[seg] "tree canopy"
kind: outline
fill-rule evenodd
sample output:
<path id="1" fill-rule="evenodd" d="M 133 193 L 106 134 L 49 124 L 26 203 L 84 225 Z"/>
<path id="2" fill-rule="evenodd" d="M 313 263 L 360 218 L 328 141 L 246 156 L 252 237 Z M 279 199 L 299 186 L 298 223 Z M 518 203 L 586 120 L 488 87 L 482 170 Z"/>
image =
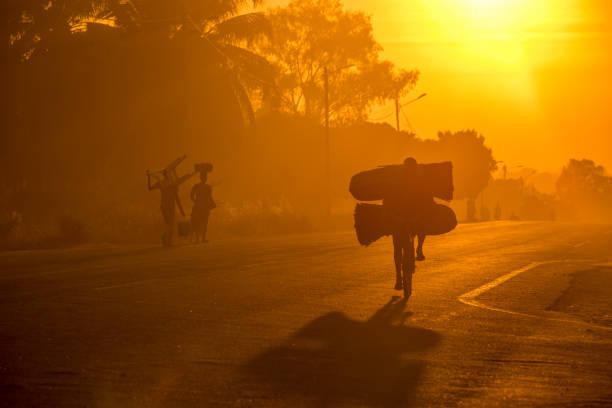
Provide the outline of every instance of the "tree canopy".
<path id="1" fill-rule="evenodd" d="M 603 219 L 607 221 L 611 219 L 609 208 L 609 204 L 612 199 L 612 177 L 608 176 L 603 166 L 597 165 L 591 160 L 585 159 L 579 160 L 575 159 L 571 159 L 568 164 L 564 167 L 557 181 L 556 187 L 558 196 L 568 216 L 572 218 L 587 220 L 599 220 Z"/>
<path id="2" fill-rule="evenodd" d="M 144 169 L 165 164 L 172 156 L 188 152 L 216 159 L 222 169 L 222 161 L 233 155 L 245 128 L 255 119 L 244 87 L 248 82 L 258 86 L 272 81 L 272 71 L 266 60 L 250 50 L 249 43 L 270 30 L 262 13 L 237 14 L 246 1 L 236 0 L 192 1 L 157 0 L 9 0 L 0 7 L 9 24 L 3 27 L 2 62 L 7 73 L 1 78 L 4 93 L 0 97 L 3 133 L 0 143 L 1 174 L 0 186 L 14 192 L 8 206 L 26 211 L 21 203 L 37 201 L 22 198 L 46 191 L 59 199 L 69 193 L 75 203 L 93 199 L 106 202 L 119 194 L 131 194 L 130 190 L 138 191 Z"/>
<path id="3" fill-rule="evenodd" d="M 325 107 L 325 69 L 328 75 L 330 116 L 332 121 L 343 123 L 366 119 L 369 107 L 374 103 L 401 97 L 414 86 L 418 78 L 418 72 L 398 69 L 391 62 L 381 60 L 379 54 L 382 48 L 374 39 L 370 18 L 362 12 L 345 11 L 339 0 L 294 0 L 285 7 L 278 7 L 269 11 L 268 15 L 272 29 L 272 36 L 259 43 L 259 48 L 277 68 L 278 74 L 277 84 L 278 92 L 276 103 L 281 110 L 306 116 L 322 121 Z"/>
<path id="4" fill-rule="evenodd" d="M 245 119 L 251 123 L 254 119 L 251 105 L 244 88 L 245 84 L 267 84 L 273 82 L 272 71 L 267 60 L 244 47 L 260 36 L 269 34 L 269 25 L 263 13 L 236 14 L 250 0 L 219 0 L 207 1 L 185 0 L 180 1 L 168 0 L 30 0 L 19 2 L 10 0 L 4 7 L 8 22 L 4 31 L 6 56 L 19 57 L 23 60 L 29 60 L 61 48 L 64 54 L 76 55 L 83 52 L 81 47 L 83 37 L 89 37 L 85 48 L 91 47 L 92 36 L 97 41 L 115 41 L 115 46 L 119 47 L 130 42 L 140 48 L 148 48 L 148 52 L 160 54 L 166 48 L 165 43 L 170 42 L 176 48 L 191 47 L 190 53 L 205 53 L 209 61 L 216 64 L 229 75 L 231 88 L 244 113 Z M 113 29 L 109 30 L 93 29 L 102 25 Z M 117 34 L 121 34 L 121 42 L 117 41 Z M 166 63 L 173 63 L 171 59 L 166 59 Z M 253 0 L 252 4 L 258 4 L 258 0 Z M 201 41 L 192 41 L 195 37 Z"/>
<path id="5" fill-rule="evenodd" d="M 608 177 L 603 166 L 594 164 L 594 161 L 585 159 L 581 160 L 571 159 L 568 164 L 564 167 L 560 176 L 557 182 L 557 192 L 560 196 L 573 195 L 586 195 L 612 193 L 612 178 Z"/>
<path id="6" fill-rule="evenodd" d="M 454 170 L 455 190 L 455 198 L 459 199 L 464 198 L 471 199 L 475 199 L 478 195 L 487 185 L 491 177 L 492 172 L 497 169 L 497 165 L 492 153 L 491 149 L 484 145 L 485 138 L 475 130 L 470 129 L 453 132 L 449 131 L 439 132 L 437 147 L 440 157 L 452 161 Z"/>

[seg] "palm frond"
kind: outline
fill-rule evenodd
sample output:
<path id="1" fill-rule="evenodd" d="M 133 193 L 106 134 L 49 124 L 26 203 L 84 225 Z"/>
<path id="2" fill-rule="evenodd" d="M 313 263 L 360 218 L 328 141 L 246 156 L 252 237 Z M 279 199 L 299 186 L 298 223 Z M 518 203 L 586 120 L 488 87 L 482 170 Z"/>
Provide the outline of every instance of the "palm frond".
<path id="1" fill-rule="evenodd" d="M 136 29 L 142 22 L 142 17 L 136 5 L 130 0 L 113 0 L 109 2 L 107 7 L 115 19 L 117 26 L 130 30 Z"/>
<path id="2" fill-rule="evenodd" d="M 239 104 L 243 119 L 248 128 L 255 126 L 255 116 L 251 102 L 248 96 L 246 91 L 235 73 L 231 73 L 231 79 L 232 89 L 236 97 Z"/>
<path id="3" fill-rule="evenodd" d="M 272 29 L 269 21 L 263 13 L 257 12 L 239 15 L 229 18 L 215 25 L 209 32 L 208 36 L 216 41 L 232 42 L 235 41 L 246 41 L 250 43 L 255 40 L 263 36 L 271 36 Z"/>
<path id="4" fill-rule="evenodd" d="M 229 61 L 229 62 L 242 76 L 262 84 L 273 85 L 276 72 L 273 66 L 263 57 L 240 47 L 229 44 L 225 44 L 221 43 L 216 45 L 218 49 Z"/>

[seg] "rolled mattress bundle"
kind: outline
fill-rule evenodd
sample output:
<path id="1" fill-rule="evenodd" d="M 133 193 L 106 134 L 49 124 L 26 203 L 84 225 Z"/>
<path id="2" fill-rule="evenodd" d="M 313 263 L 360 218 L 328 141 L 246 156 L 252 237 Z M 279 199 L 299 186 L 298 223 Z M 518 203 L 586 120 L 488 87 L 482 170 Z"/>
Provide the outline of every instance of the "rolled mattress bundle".
<path id="1" fill-rule="evenodd" d="M 413 174 L 406 174 L 405 166 L 401 165 L 392 165 L 379 167 L 375 169 L 365 171 L 355 174 L 350 181 L 349 190 L 354 197 L 360 201 L 372 201 L 383 200 L 389 192 L 400 187 L 408 176 L 411 182 L 421 183 L 428 188 L 431 195 L 440 199 L 448 201 L 452 200 L 453 196 L 453 189 L 452 166 L 452 162 L 442 162 L 440 163 L 418 164 L 416 170 Z"/>
<path id="2" fill-rule="evenodd" d="M 450 161 L 441 163 L 419 164 L 414 174 L 407 174 L 405 166 L 401 165 L 386 166 L 358 173 L 352 177 L 349 188 L 352 195 L 360 201 L 375 201 L 384 199 L 395 190 L 417 184 L 426 188 L 431 196 L 450 201 L 453 196 L 452 165 Z M 355 208 L 354 218 L 357 237 L 360 244 L 367 246 L 374 242 L 383 236 L 391 234 L 399 228 L 408 228 L 411 233 L 429 235 L 439 235 L 451 231 L 457 224 L 456 216 L 452 209 L 440 204 L 434 204 L 426 214 L 416 214 L 411 220 L 399 219 L 394 214 L 385 214 L 385 209 L 381 204 L 358 203 Z"/>

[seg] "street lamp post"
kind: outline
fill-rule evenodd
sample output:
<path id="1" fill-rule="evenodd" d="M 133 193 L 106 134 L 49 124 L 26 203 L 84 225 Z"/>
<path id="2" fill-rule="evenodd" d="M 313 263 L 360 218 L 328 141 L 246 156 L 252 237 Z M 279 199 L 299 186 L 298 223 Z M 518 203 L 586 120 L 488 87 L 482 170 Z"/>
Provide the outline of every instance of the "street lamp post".
<path id="1" fill-rule="evenodd" d="M 422 94 L 415 98 L 407 102 L 400 106 L 399 102 L 399 98 L 398 96 L 395 100 L 396 123 L 396 128 L 399 133 L 400 129 L 400 123 L 399 118 L 400 108 L 412 103 L 426 96 L 427 95 L 426 93 L 422 93 Z"/>

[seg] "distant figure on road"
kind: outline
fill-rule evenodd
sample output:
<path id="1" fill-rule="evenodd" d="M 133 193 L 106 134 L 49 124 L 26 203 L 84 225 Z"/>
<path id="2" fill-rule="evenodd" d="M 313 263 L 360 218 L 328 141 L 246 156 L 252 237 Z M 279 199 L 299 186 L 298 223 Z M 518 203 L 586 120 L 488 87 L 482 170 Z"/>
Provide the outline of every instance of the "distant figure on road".
<path id="1" fill-rule="evenodd" d="M 196 169 L 200 174 L 200 178 L 201 182 L 194 185 L 191 191 L 191 198 L 194 203 L 191 216 L 192 242 L 197 243 L 200 239 L 203 243 L 207 242 L 206 237 L 207 227 L 210 211 L 217 207 L 212 196 L 212 187 L 206 183 L 208 172 L 212 171 L 212 164 L 208 163 L 204 163 L 196 165 Z"/>
<path id="2" fill-rule="evenodd" d="M 185 158 L 183 157 L 178 159 L 169 166 L 160 172 L 162 177 L 161 178 L 155 173 L 147 171 L 148 179 L 148 186 L 149 190 L 159 189 L 161 192 L 161 204 L 160 208 L 164 219 L 165 227 L 162 237 L 162 243 L 167 246 L 172 245 L 175 222 L 176 205 L 178 206 L 181 213 L 184 217 L 185 214 L 179 199 L 178 190 L 180 185 L 196 173 L 189 173 L 181 177 L 177 177 L 176 172 L 176 165 Z M 159 178 L 156 182 L 151 184 L 151 177 Z"/>

